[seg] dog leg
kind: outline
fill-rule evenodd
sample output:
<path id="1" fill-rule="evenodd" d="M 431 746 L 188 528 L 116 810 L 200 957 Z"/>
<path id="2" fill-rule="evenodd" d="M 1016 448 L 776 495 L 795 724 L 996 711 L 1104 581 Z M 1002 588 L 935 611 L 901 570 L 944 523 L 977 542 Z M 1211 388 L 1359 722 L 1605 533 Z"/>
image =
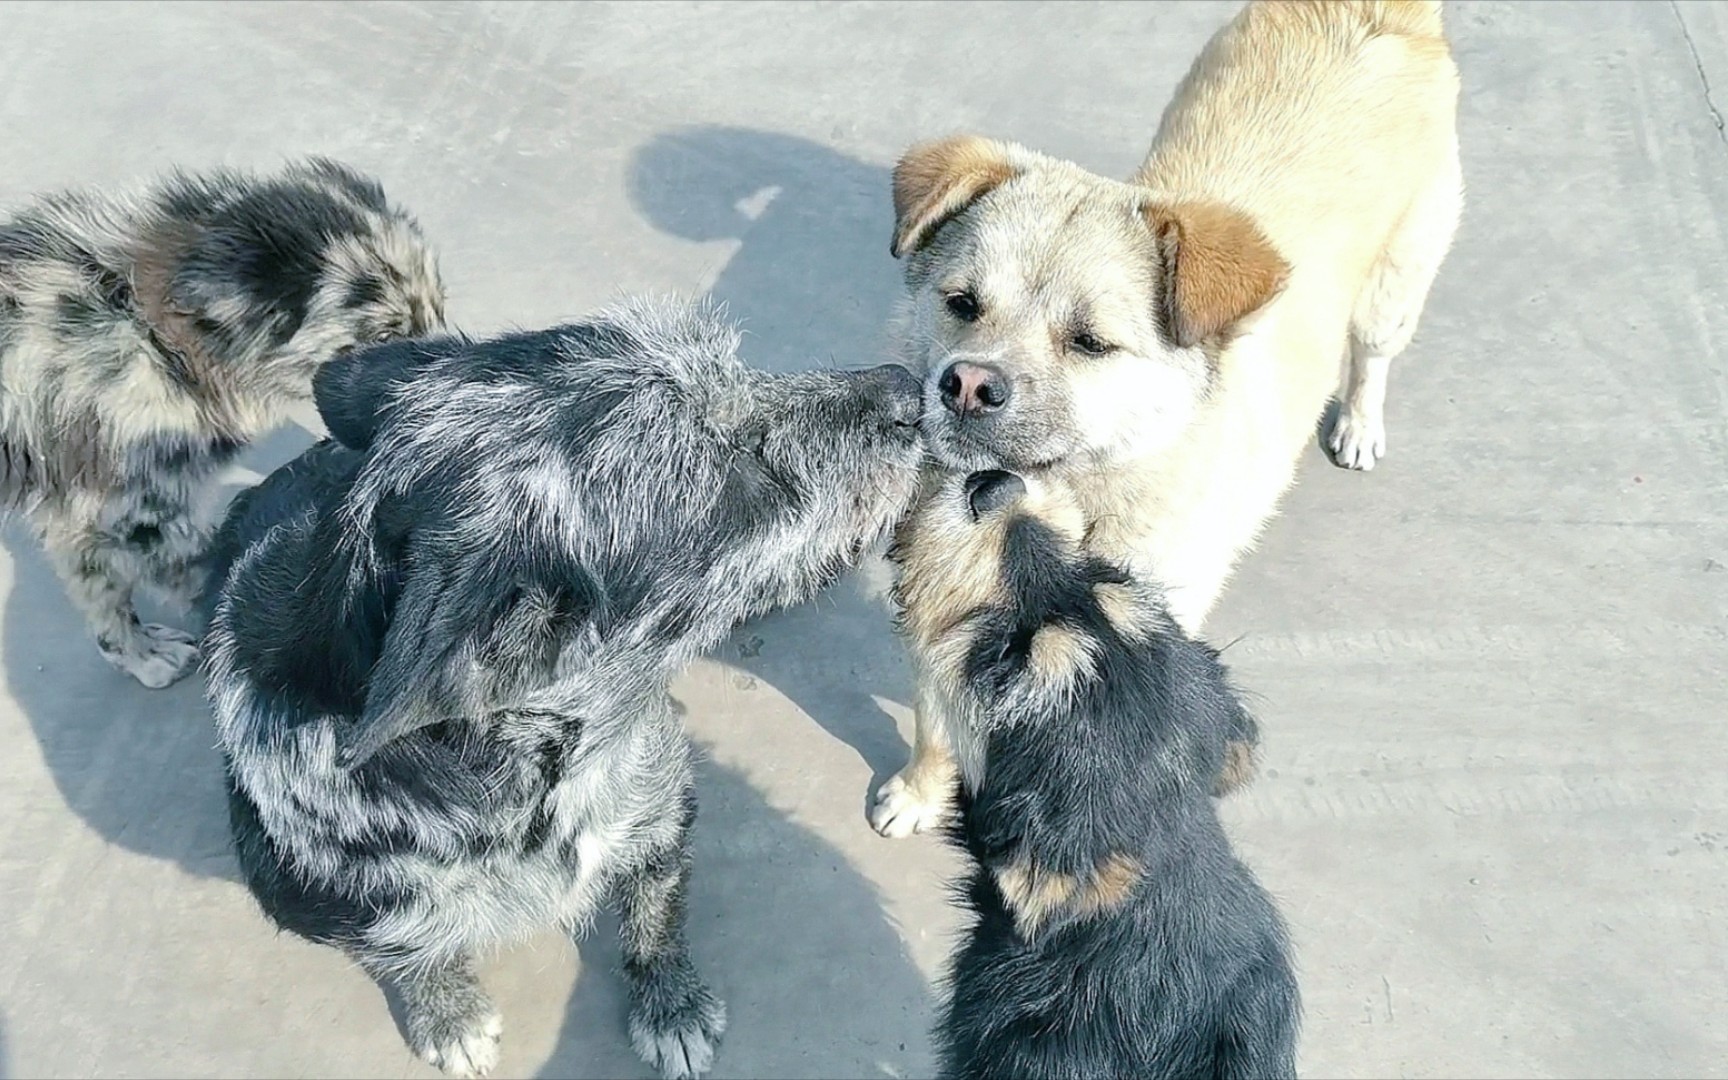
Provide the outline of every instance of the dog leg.
<path id="1" fill-rule="evenodd" d="M 407 1041 L 414 1053 L 431 1065 L 454 1077 L 485 1077 L 496 1067 L 500 1054 L 502 1017 L 475 975 L 472 958 L 464 953 L 455 959 L 425 964 L 383 966 L 362 957 L 360 962 L 376 979 L 394 985 L 402 995 Z"/>
<path id="2" fill-rule="evenodd" d="M 699 1076 L 710 1068 L 727 1021 L 724 1006 L 696 973 L 686 940 L 687 894 L 691 863 L 688 834 L 695 817 L 694 786 L 685 789 L 681 814 L 672 842 L 658 849 L 635 875 L 622 883 L 619 902 L 621 944 L 631 1001 L 630 1036 L 638 1055 L 669 1080 L 682 1080 Z"/>
<path id="3" fill-rule="evenodd" d="M 914 745 L 909 763 L 879 789 L 869 817 L 873 826 L 884 837 L 903 838 L 938 826 L 950 812 L 957 771 L 940 705 L 920 687 L 918 707 L 915 711 Z"/>
<path id="4" fill-rule="evenodd" d="M 1285 971 L 1273 971 L 1263 966 L 1248 974 L 1249 985 L 1238 987 L 1225 998 L 1222 1029 L 1217 1038 L 1211 1075 L 1221 1080 L 1294 1080 L 1300 1006 L 1296 989 Z"/>
<path id="5" fill-rule="evenodd" d="M 149 689 L 164 688 L 192 671 L 200 657 L 194 636 L 167 626 L 140 623 L 133 607 L 132 590 L 144 572 L 137 540 L 149 540 L 149 533 L 135 534 L 140 526 L 121 517 L 118 528 L 103 528 L 92 522 L 67 520 L 57 517 L 42 523 L 43 542 L 71 601 L 85 619 L 104 658 Z"/>
<path id="6" fill-rule="evenodd" d="M 1384 410 L 1390 364 L 1407 346 L 1412 338 L 1435 277 L 1451 245 L 1462 208 L 1462 181 L 1455 150 L 1445 171 L 1411 204 L 1357 300 L 1351 323 L 1349 353 L 1337 416 L 1327 441 L 1335 463 L 1344 468 L 1369 471 L 1387 450 Z"/>

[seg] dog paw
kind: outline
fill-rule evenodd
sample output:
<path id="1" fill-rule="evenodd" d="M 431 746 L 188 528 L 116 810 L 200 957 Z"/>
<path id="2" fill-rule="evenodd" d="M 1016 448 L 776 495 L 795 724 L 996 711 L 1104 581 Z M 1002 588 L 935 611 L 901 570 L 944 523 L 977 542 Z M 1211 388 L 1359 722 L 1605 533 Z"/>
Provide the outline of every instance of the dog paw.
<path id="1" fill-rule="evenodd" d="M 906 779 L 903 772 L 889 779 L 878 791 L 875 802 L 870 812 L 870 823 L 878 833 L 889 838 L 903 838 L 937 827 L 948 816 L 949 808 L 946 798 L 930 798 Z"/>
<path id="2" fill-rule="evenodd" d="M 1340 409 L 1329 436 L 1328 445 L 1335 463 L 1342 468 L 1369 472 L 1386 453 L 1386 434 L 1383 417 L 1367 416 L 1346 407 Z"/>
<path id="3" fill-rule="evenodd" d="M 453 1077 L 476 1078 L 487 1076 L 498 1064 L 501 1049 L 502 1017 L 488 1002 L 471 1015 L 433 1019 L 414 1024 L 411 1038 L 413 1051 L 428 1063 Z"/>
<path id="4" fill-rule="evenodd" d="M 698 981 L 676 1006 L 642 1004 L 633 1010 L 630 1022 L 630 1038 L 636 1051 L 644 1061 L 668 1080 L 694 1080 L 712 1067 L 720 1038 L 727 1026 L 724 1004 Z"/>
<path id="5" fill-rule="evenodd" d="M 103 654 L 110 663 L 133 677 L 146 688 L 159 689 L 167 687 L 190 673 L 197 665 L 200 655 L 196 640 L 190 633 L 157 624 L 142 624 L 139 634 L 125 651 L 103 648 Z"/>

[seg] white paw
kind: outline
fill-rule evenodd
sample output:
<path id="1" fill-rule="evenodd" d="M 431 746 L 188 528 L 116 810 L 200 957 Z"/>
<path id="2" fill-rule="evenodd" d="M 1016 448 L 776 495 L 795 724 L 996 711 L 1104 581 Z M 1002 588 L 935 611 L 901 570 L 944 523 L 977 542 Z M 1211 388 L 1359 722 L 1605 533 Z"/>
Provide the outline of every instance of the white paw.
<path id="1" fill-rule="evenodd" d="M 710 1000 L 689 1024 L 670 1030 L 655 1030 L 633 1017 L 630 1026 L 630 1038 L 637 1053 L 650 1067 L 659 1071 L 666 1080 L 693 1080 L 709 1070 L 713 1065 L 718 1041 L 726 1026 L 725 1006 L 716 1000 Z"/>
<path id="2" fill-rule="evenodd" d="M 1372 470 L 1378 460 L 1386 455 L 1386 436 L 1383 418 L 1366 416 L 1346 408 L 1341 408 L 1334 423 L 1328 442 L 1335 463 L 1344 468 L 1363 471 Z"/>
<path id="3" fill-rule="evenodd" d="M 426 1062 L 454 1077 L 473 1078 L 485 1077 L 497 1066 L 501 1051 L 502 1017 L 495 1011 L 486 1014 L 464 1029 L 415 1045 L 414 1050 Z"/>
<path id="4" fill-rule="evenodd" d="M 103 652 L 110 663 L 133 677 L 146 688 L 155 689 L 165 688 L 191 672 L 199 661 L 199 650 L 194 637 L 184 631 L 156 624 L 144 624 L 142 637 L 134 641 L 134 650 L 127 652 Z"/>
<path id="5" fill-rule="evenodd" d="M 902 838 L 937 827 L 948 816 L 949 808 L 946 798 L 931 798 L 905 779 L 904 771 L 891 778 L 879 789 L 869 815 L 872 826 L 884 837 Z"/>

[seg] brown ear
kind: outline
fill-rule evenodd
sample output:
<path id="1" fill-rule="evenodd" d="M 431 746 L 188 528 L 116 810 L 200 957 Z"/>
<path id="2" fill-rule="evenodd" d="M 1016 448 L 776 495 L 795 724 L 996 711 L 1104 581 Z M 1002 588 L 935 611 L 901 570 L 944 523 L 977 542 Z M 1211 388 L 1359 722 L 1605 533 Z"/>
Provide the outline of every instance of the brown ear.
<path id="1" fill-rule="evenodd" d="M 904 154 L 893 171 L 892 190 L 897 226 L 890 250 L 895 259 L 920 249 L 938 227 L 985 194 L 1018 174 L 1020 169 L 1011 159 L 1008 147 L 999 142 L 972 135 L 958 135 L 916 145 Z"/>
<path id="2" fill-rule="evenodd" d="M 1239 321 L 1261 308 L 1284 287 L 1290 266 L 1247 215 L 1228 206 L 1210 202 L 1148 203 L 1140 211 L 1156 237 L 1164 275 L 1162 311 L 1167 331 L 1178 346 L 1190 347 L 1228 335 Z"/>

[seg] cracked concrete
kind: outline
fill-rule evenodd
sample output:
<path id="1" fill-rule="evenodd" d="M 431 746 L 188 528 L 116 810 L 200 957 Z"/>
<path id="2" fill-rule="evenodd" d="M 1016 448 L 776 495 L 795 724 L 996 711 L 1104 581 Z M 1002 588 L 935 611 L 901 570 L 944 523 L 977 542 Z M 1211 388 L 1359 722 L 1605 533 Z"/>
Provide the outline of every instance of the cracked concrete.
<path id="1" fill-rule="evenodd" d="M 1458 2 L 1447 14 L 1464 78 L 1465 223 L 1414 346 L 1392 373 L 1389 459 L 1367 477 L 1329 468 L 1319 451 L 1211 625 L 1265 720 L 1266 774 L 1226 810 L 1232 835 L 1292 921 L 1307 1006 L 1301 1069 L 1309 1077 L 1728 1076 L 1728 784 L 1724 672 L 1728 670 L 1727 169 L 1709 88 L 1728 88 L 1728 4 Z M 875 362 L 895 290 L 886 170 L 911 139 L 962 128 L 1009 136 L 1118 176 L 1135 166 L 1176 80 L 1235 3 L 1016 4 L 12 4 L 0 9 L 0 202 L 68 183 L 115 183 L 174 163 L 272 164 L 288 153 L 324 151 L 378 172 L 442 245 L 454 318 L 473 332 L 547 323 L 632 290 L 709 292 L 747 322 L 752 361 L 769 367 Z M 0 1076 L 429 1076 L 403 1049 L 382 996 L 337 955 L 272 934 L 233 879 L 210 723 L 196 684 L 148 693 L 109 670 L 83 636 L 37 552 L 11 529 L 0 573 Z M 865 792 L 903 760 L 909 676 L 881 612 L 847 584 L 812 605 L 753 626 L 678 684 L 705 763 L 692 932 L 696 954 L 731 1007 L 716 1077 L 928 1076 L 927 1028 L 954 922 L 942 887 L 955 862 L 932 841 L 883 842 L 864 823 Z M 504 1076 L 645 1077 L 625 1037 L 617 954 L 603 925 L 580 960 L 552 933 L 494 958 L 482 972 L 505 1012 Z M 264 470 L 306 443 L 287 431 L 250 455 Z"/>

